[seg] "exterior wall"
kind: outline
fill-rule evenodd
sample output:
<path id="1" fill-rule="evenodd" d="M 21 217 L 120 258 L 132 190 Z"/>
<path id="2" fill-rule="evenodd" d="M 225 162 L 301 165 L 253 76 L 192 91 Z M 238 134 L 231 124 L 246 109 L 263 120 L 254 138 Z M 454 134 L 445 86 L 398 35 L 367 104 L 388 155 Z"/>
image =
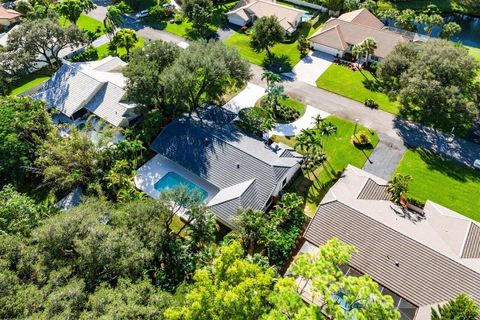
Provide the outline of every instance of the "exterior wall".
<path id="1" fill-rule="evenodd" d="M 288 185 L 291 180 L 295 177 L 297 173 L 300 169 L 300 164 L 297 164 L 288 170 L 286 174 L 280 180 L 278 184 L 274 190 L 272 194 L 272 196 L 277 197 L 284 188 L 284 187 Z M 285 185 L 283 185 L 284 178 L 286 181 Z"/>
<path id="2" fill-rule="evenodd" d="M 286 2 L 310 8 L 322 11 L 322 12 L 326 12 L 328 9 L 320 5 L 311 3 L 305 1 L 299 0 L 283 0 Z"/>
<path id="3" fill-rule="evenodd" d="M 344 51 L 333 48 L 317 43 L 312 42 L 312 46 L 314 50 L 320 51 L 331 55 L 336 56 L 337 54 L 341 57 L 344 53 Z"/>
<path id="4" fill-rule="evenodd" d="M 1 20 L 0 18 L 0 25 L 7 27 L 10 26 L 11 23 L 12 22 L 7 19 L 2 18 Z"/>
<path id="5" fill-rule="evenodd" d="M 242 26 L 244 26 L 249 22 L 242 19 L 242 18 L 237 15 L 233 13 L 234 14 L 229 14 L 227 15 L 228 19 L 229 22 L 235 25 Z"/>

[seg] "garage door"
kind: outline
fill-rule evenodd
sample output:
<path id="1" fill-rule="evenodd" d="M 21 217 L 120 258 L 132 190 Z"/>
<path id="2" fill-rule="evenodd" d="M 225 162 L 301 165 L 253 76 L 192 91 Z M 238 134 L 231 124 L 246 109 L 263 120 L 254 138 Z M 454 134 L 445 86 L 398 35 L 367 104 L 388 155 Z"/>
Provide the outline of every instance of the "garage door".
<path id="1" fill-rule="evenodd" d="M 231 23 L 235 25 L 242 26 L 246 25 L 246 21 L 245 21 L 241 18 L 234 14 L 230 15 L 228 15 L 228 21 Z"/>
<path id="2" fill-rule="evenodd" d="M 322 45 L 317 43 L 312 43 L 313 47 L 314 50 L 322 52 L 335 56 L 338 54 L 340 56 L 344 55 L 342 54 L 344 53 L 340 50 Z"/>

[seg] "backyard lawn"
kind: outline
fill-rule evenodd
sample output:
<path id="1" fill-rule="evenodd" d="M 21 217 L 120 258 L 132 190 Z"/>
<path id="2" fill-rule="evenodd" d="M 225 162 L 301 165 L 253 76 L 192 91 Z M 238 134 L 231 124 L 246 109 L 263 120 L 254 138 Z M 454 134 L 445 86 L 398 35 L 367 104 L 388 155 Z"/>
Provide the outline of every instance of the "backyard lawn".
<path id="1" fill-rule="evenodd" d="M 32 88 L 39 84 L 40 84 L 46 81 L 51 78 L 52 72 L 47 70 L 48 69 L 41 69 L 24 77 L 20 81 L 15 84 L 14 88 L 10 93 L 11 96 L 17 95 L 23 93 L 23 92 Z"/>
<path id="2" fill-rule="evenodd" d="M 98 58 L 99 60 L 104 58 L 110 55 L 108 48 L 109 42 L 97 47 Z M 123 48 L 118 48 L 117 51 L 117 56 L 122 57 L 126 55 L 126 50 Z M 143 38 L 139 37 L 138 38 L 138 42 L 135 47 L 140 48 L 144 46 L 144 44 L 145 40 Z"/>
<path id="3" fill-rule="evenodd" d="M 227 45 L 237 48 L 242 57 L 252 63 L 261 66 L 265 65 L 267 57 L 266 51 L 256 52 L 251 46 L 251 40 L 250 36 L 242 32 L 237 32 L 224 41 Z M 297 46 L 298 41 L 297 40 L 284 43 L 279 43 L 272 47 L 270 50 L 274 57 L 274 59 L 281 67 L 281 72 L 289 72 L 301 59 Z M 313 26 L 307 23 L 303 24 L 297 31 L 297 35 L 302 35 L 307 36 L 320 28 L 323 24 L 322 18 L 318 23 Z"/>
<path id="4" fill-rule="evenodd" d="M 83 30 L 91 32 L 97 32 L 99 29 L 100 31 L 97 35 L 99 36 L 105 33 L 103 25 L 103 22 L 90 17 L 84 14 L 82 14 L 77 22 L 78 27 Z M 60 24 L 64 26 L 66 26 L 70 25 L 70 21 L 66 20 L 65 18 L 61 17 L 60 20 Z"/>
<path id="5" fill-rule="evenodd" d="M 397 173 L 411 175 L 413 179 L 410 184 L 408 195 L 413 198 L 423 203 L 428 199 L 447 207 L 477 221 L 480 221 L 480 172 L 459 163 L 446 159 L 423 150 L 408 150 L 396 170 Z"/>
<path id="6" fill-rule="evenodd" d="M 327 191 L 336 180 L 337 174 L 342 171 L 349 164 L 359 167 L 363 166 L 373 149 L 361 150 L 355 147 L 350 141 L 355 129 L 355 123 L 335 116 L 331 116 L 326 119 L 337 125 L 337 132 L 335 135 L 324 137 L 324 148 L 327 155 L 327 161 L 324 166 L 318 167 L 313 174 L 305 174 L 296 179 L 290 188 L 290 191 L 298 193 L 306 198 L 305 213 L 310 216 L 314 215 L 317 206 Z M 291 146 L 295 146 L 295 137 L 290 138 L 274 136 L 272 140 L 284 143 Z M 371 136 L 373 146 L 376 146 L 379 140 L 375 132 Z M 368 129 L 359 125 L 356 132 Z"/>
<path id="7" fill-rule="evenodd" d="M 370 85 L 375 86 L 379 84 L 379 83 L 371 72 L 365 70 L 361 71 L 354 71 L 345 66 L 333 64 L 316 80 L 317 87 L 327 90 L 363 103 L 368 98 L 374 99 L 379 105 L 379 108 L 383 110 L 398 115 L 400 106 L 398 102 L 390 101 L 384 93 L 376 91 L 373 91 L 367 88 Z"/>

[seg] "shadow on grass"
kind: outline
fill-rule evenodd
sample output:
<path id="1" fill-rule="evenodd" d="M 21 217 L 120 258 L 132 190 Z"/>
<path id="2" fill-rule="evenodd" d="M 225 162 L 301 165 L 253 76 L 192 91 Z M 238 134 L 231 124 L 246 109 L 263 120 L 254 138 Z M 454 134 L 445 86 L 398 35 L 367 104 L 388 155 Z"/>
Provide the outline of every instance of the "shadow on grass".
<path id="1" fill-rule="evenodd" d="M 455 162 L 446 158 L 436 155 L 429 151 L 422 149 L 417 149 L 416 151 L 420 156 L 421 159 L 427 164 L 429 169 L 432 170 L 437 171 L 448 176 L 449 177 L 461 182 L 473 181 L 480 182 L 480 172 L 461 164 Z M 445 187 L 449 186 L 442 186 Z"/>
<path id="2" fill-rule="evenodd" d="M 263 66 L 267 69 L 274 72 L 279 73 L 288 72 L 292 70 L 293 66 L 292 66 L 288 56 L 284 55 L 278 55 L 270 54 L 265 57 L 262 63 Z"/>

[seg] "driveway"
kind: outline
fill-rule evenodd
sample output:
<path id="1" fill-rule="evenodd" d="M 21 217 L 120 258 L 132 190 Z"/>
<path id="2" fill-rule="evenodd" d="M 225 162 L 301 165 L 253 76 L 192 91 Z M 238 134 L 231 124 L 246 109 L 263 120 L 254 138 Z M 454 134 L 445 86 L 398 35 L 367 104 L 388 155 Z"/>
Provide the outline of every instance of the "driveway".
<path id="1" fill-rule="evenodd" d="M 269 136 L 276 135 L 290 137 L 298 135 L 303 129 L 313 128 L 315 124 L 314 118 L 319 115 L 323 118 L 327 118 L 330 114 L 308 105 L 307 104 L 305 112 L 302 117 L 291 123 L 283 124 L 277 124 L 274 129 L 269 132 Z"/>
<path id="2" fill-rule="evenodd" d="M 304 82 L 311 85 L 316 86 L 316 81 L 326 70 L 333 62 L 335 58 L 334 56 L 324 53 L 314 51 L 307 56 L 303 58 L 300 62 L 295 65 L 291 73 L 286 73 L 285 75 L 295 80 Z"/>
<path id="3" fill-rule="evenodd" d="M 249 82 L 246 88 L 238 94 L 222 107 L 226 109 L 235 113 L 237 113 L 241 110 L 245 108 L 253 107 L 258 100 L 265 94 L 265 89 L 255 84 Z"/>

